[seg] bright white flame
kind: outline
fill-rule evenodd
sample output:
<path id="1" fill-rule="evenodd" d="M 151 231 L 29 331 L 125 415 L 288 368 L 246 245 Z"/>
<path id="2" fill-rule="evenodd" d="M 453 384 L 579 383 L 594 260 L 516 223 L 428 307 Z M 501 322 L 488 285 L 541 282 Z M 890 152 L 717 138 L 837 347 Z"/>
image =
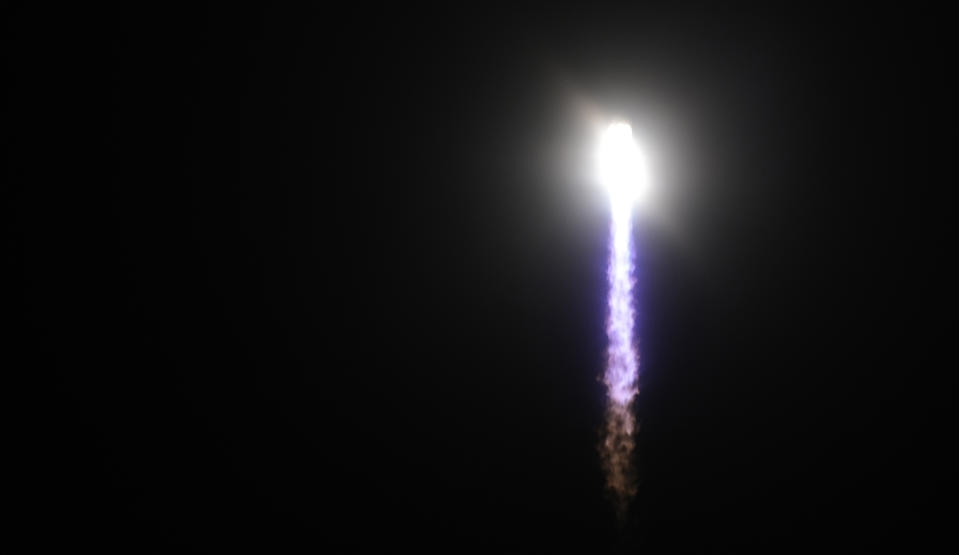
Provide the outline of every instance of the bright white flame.
<path id="1" fill-rule="evenodd" d="M 608 190 L 614 211 L 629 211 L 634 201 L 642 197 L 648 186 L 648 179 L 644 157 L 633 138 L 631 126 L 627 123 L 618 122 L 610 125 L 602 136 L 598 152 L 600 181 Z"/>

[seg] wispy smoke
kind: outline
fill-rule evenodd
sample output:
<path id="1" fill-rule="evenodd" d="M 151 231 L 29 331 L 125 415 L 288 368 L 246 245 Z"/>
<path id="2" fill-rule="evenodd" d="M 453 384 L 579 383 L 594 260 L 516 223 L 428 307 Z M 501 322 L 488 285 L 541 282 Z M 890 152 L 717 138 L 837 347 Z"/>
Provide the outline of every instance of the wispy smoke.
<path id="1" fill-rule="evenodd" d="M 632 240 L 631 210 L 628 205 L 613 203 L 610 254 L 608 271 L 609 287 L 607 331 L 608 341 L 607 362 L 604 379 L 608 392 L 607 422 L 601 449 L 604 465 L 607 475 L 607 484 L 614 496 L 620 516 L 624 516 L 629 503 L 636 492 L 636 476 L 631 460 L 634 443 L 635 419 L 630 405 L 637 394 L 638 356 L 633 337 L 634 315 L 632 300 Z"/>

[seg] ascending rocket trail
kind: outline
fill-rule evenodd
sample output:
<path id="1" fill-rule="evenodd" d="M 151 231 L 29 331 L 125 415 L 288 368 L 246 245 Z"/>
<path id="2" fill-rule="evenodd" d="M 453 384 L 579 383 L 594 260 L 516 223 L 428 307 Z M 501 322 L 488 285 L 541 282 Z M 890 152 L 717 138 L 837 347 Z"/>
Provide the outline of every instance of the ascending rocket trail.
<path id="1" fill-rule="evenodd" d="M 633 435 L 635 427 L 635 420 L 631 408 L 632 399 L 637 395 L 638 358 L 633 338 L 634 313 L 632 303 L 632 259 L 631 220 L 628 212 L 617 219 L 615 209 L 611 230 L 611 242 L 608 272 L 609 286 L 607 333 L 608 338 L 607 363 L 604 380 L 607 387 L 609 400 L 603 452 L 608 485 L 616 494 L 619 507 L 623 509 L 635 492 L 635 487 L 630 458 L 634 445 Z"/>
<path id="2" fill-rule="evenodd" d="M 631 404 L 638 393 L 638 353 L 633 335 L 635 317 L 632 298 L 633 280 L 632 203 L 646 185 L 645 167 L 639 151 L 632 139 L 631 127 L 627 124 L 617 123 L 610 126 L 603 137 L 599 154 L 601 180 L 609 190 L 611 205 L 610 245 L 608 271 L 609 291 L 606 329 L 608 339 L 607 360 L 604 378 L 608 394 L 607 417 L 601 449 L 608 486 L 614 494 L 619 515 L 623 516 L 630 500 L 636 493 L 636 478 L 631 462 L 636 424 Z"/>

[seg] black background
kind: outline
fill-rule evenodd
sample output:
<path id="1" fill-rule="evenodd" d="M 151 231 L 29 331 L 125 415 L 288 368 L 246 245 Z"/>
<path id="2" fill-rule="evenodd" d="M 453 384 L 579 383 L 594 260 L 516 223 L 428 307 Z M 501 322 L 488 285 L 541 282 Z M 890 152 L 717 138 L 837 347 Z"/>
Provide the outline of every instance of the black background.
<path id="1" fill-rule="evenodd" d="M 38 393 L 11 422 L 29 442 L 14 454 L 29 470 L 13 479 L 30 491 L 22 508 L 35 546 L 95 546 L 102 551 L 379 552 L 387 548 L 445 552 L 713 552 L 734 547 L 790 548 L 933 543 L 946 526 L 947 391 L 936 379 L 950 368 L 934 354 L 951 337 L 941 284 L 951 254 L 942 191 L 947 187 L 945 26 L 938 14 L 678 8 L 417 11 L 405 8 L 255 10 L 198 4 L 191 11 L 11 8 L 7 20 L 7 259 L 13 262 L 9 364 Z M 626 524 L 619 527 L 605 493 L 596 447 L 603 414 L 602 372 L 607 210 L 584 165 L 594 137 L 585 115 L 630 118 L 653 155 L 658 194 L 637 223 L 642 374 L 639 494 Z"/>

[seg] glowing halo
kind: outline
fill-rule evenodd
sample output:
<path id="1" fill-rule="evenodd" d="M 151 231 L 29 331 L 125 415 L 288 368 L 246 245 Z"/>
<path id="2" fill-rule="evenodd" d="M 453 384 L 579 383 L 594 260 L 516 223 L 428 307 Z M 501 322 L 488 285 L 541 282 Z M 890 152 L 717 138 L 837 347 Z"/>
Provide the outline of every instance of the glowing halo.
<path id="1" fill-rule="evenodd" d="M 648 178 L 645 160 L 641 150 L 633 138 L 631 125 L 624 122 L 616 122 L 609 125 L 602 135 L 598 149 L 599 181 L 606 188 L 610 196 L 611 205 L 615 213 L 629 212 L 634 202 L 643 198 L 648 188 Z"/>

